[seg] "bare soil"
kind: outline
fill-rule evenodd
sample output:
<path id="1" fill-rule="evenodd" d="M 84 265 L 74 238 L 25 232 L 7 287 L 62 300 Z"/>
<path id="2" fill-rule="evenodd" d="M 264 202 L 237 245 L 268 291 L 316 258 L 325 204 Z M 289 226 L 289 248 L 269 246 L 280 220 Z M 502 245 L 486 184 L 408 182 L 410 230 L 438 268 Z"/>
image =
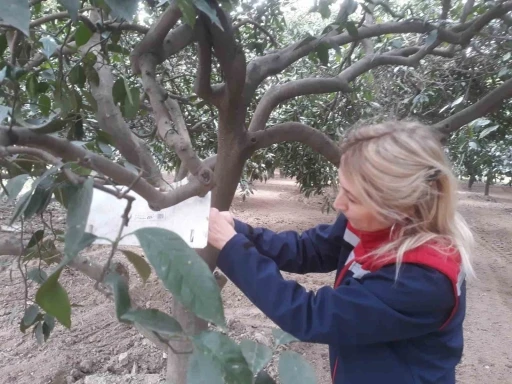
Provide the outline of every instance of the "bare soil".
<path id="1" fill-rule="evenodd" d="M 154 380 L 156 374 L 164 375 L 167 356 L 138 334 L 136 330 L 115 320 L 113 303 L 93 288 L 93 282 L 76 271 L 66 270 L 60 278 L 74 304 L 71 331 L 58 325 L 47 343 L 40 347 L 31 334 L 24 335 L 18 330 L 23 311 L 24 288 L 19 279 L 19 272 L 14 268 L 0 272 L 0 383 L 38 384 L 55 383 L 91 383 L 92 375 L 121 377 L 130 373 L 147 374 Z M 493 187 L 489 198 L 483 196 L 483 186 L 475 185 L 470 193 L 462 187 L 460 193 L 462 212 L 477 236 L 478 247 L 475 253 L 475 263 L 478 279 L 470 282 L 468 290 L 468 311 L 465 326 L 466 346 L 463 360 L 458 368 L 458 382 L 465 384 L 512 384 L 512 188 L 497 186 Z M 237 217 L 255 226 L 264 226 L 276 231 L 289 230 L 301 231 L 321 223 L 333 222 L 334 214 L 323 214 L 320 209 L 323 203 L 320 198 L 306 199 L 299 193 L 294 181 L 286 179 L 272 179 L 265 183 L 257 183 L 255 193 L 245 203 L 236 195 L 232 210 Z M 270 345 L 273 323 L 247 300 L 235 286 L 229 282 L 222 291 L 230 333 L 235 339 L 249 338 Z M 135 302 L 165 310 L 170 309 L 171 297 L 153 275 L 144 286 L 134 270 L 130 269 L 131 295 Z M 300 343 L 290 347 L 305 356 L 315 367 L 319 384 L 330 384 L 327 349 L 322 345 Z M 330 274 L 289 275 L 284 273 L 285 278 L 295 279 L 308 289 L 315 290 L 325 285 L 332 285 L 334 276 Z M 105 248 L 94 245 L 85 255 L 96 261 L 105 261 L 107 256 Z M 64 215 L 57 205 L 52 210 L 56 225 L 63 225 Z M 5 225 L 11 213 L 11 207 L 2 207 L 0 211 L 0 224 Z M 267 369 L 272 374 L 276 373 L 276 360 Z M 35 287 L 29 287 L 30 298 L 35 292 Z"/>

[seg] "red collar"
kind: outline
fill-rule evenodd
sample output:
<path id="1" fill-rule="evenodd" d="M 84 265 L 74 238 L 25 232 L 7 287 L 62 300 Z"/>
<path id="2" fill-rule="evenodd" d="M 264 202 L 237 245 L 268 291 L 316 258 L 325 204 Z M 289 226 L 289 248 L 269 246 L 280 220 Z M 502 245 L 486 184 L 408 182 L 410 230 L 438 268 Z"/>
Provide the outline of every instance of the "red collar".
<path id="1" fill-rule="evenodd" d="M 384 255 L 376 257 L 369 254 L 392 240 L 392 236 L 398 233 L 399 229 L 391 227 L 376 231 L 364 231 L 356 229 L 349 223 L 347 229 L 354 233 L 359 239 L 359 242 L 354 249 L 354 255 L 355 261 L 361 265 L 366 270 L 373 272 L 385 266 L 396 262 L 395 258 Z M 433 244 L 425 244 L 404 253 L 403 262 L 408 263 L 416 263 L 431 266 L 444 272 L 449 268 L 451 277 L 455 274 L 457 274 L 460 267 L 460 255 L 456 249 L 452 248 L 446 249 L 445 252 L 438 251 Z"/>

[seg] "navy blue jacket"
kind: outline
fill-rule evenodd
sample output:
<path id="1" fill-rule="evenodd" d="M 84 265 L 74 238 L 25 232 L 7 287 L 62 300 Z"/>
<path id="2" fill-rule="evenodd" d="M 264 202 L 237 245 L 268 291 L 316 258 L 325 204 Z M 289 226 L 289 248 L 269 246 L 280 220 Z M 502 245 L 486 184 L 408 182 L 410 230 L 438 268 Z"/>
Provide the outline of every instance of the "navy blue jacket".
<path id="1" fill-rule="evenodd" d="M 279 270 L 300 274 L 330 272 L 336 270 L 338 276 L 354 248 L 353 233 L 346 233 L 347 219 L 341 214 L 332 225 L 320 225 L 301 234 L 291 231 L 277 233 L 261 228 L 254 228 L 235 219 L 236 234 L 221 250 L 217 265 L 226 275 L 254 304 L 282 329 L 304 342 L 320 343 L 329 345 L 331 372 L 334 384 L 455 384 L 455 366 L 460 362 L 463 346 L 463 334 L 462 325 L 465 314 L 465 282 L 461 280 L 456 297 L 452 282 L 442 273 L 432 268 L 414 264 L 402 264 L 398 280 L 395 279 L 396 265 L 389 265 L 370 273 L 362 273 L 352 268 L 344 276 L 336 288 L 325 286 L 314 292 L 309 292 L 297 282 L 284 279 Z"/>

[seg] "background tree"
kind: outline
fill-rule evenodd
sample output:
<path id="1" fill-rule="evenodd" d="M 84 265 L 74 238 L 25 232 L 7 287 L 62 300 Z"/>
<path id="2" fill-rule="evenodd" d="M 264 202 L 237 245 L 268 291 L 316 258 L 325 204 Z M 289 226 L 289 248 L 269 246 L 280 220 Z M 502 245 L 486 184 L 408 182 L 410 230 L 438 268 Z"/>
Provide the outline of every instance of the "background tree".
<path id="1" fill-rule="evenodd" d="M 448 142 L 450 152 L 462 173 L 475 177 L 486 174 L 489 181 L 507 172 L 503 164 L 510 163 L 508 113 L 502 103 L 512 96 L 509 62 L 510 40 L 508 32 L 512 2 L 436 1 L 400 3 L 317 0 L 305 27 L 297 18 L 288 23 L 284 14 L 296 12 L 287 4 L 276 2 L 193 0 L 150 2 L 107 0 L 55 0 L 20 2 L 1 0 L 1 62 L 0 152 L 4 194 L 15 200 L 28 179 L 34 180 L 30 190 L 18 198 L 11 223 L 21 221 L 18 237 L 2 236 L 1 254 L 18 255 L 16 262 L 26 284 L 40 284 L 34 305 L 27 307 L 21 326 L 23 331 L 31 327 L 39 340 L 48 339 L 56 319 L 65 326 L 71 326 L 71 308 L 65 291 L 57 281 L 63 268 L 72 267 L 95 279 L 97 288 L 114 297 L 118 320 L 136 325 L 142 333 L 169 352 L 167 376 L 171 382 L 184 383 L 198 382 L 203 375 L 213 380 L 242 383 L 259 374 L 257 382 L 272 382 L 262 371 L 273 351 L 254 342 L 238 345 L 218 331 L 207 331 L 209 322 L 222 329 L 225 325 L 219 287 L 223 284 L 212 276 L 218 253 L 210 247 L 194 252 L 172 232 L 148 228 L 135 232 L 150 265 L 138 254 L 123 252 L 145 280 L 152 269 L 175 298 L 171 316 L 156 310 L 143 310 L 129 300 L 127 274 L 124 265 L 111 263 L 129 217 L 133 196 L 107 186 L 124 186 L 142 196 L 154 211 L 171 206 L 191 197 L 212 191 L 212 205 L 222 210 L 228 209 L 239 184 L 248 190 L 251 179 L 269 177 L 278 166 L 287 175 L 297 177 L 304 193 L 318 192 L 335 182 L 336 168 L 341 154 L 335 142 L 355 123 L 387 117 L 414 117 L 433 125 Z M 78 254 L 96 239 L 84 230 L 94 187 L 127 201 L 119 236 L 113 240 L 107 265 L 98 265 Z M 283 383 L 296 382 L 293 371 L 305 382 L 312 379 L 312 371 L 292 351 L 281 355 L 280 378 Z M 67 209 L 67 232 L 55 232 L 44 211 L 53 195 Z M 174 171 L 178 180 L 187 178 L 187 182 L 172 190 L 162 176 L 162 170 Z M 42 228 L 27 234 L 23 225 L 38 215 Z M 287 334 L 276 332 L 276 345 L 294 340 Z M 34 260 L 43 260 L 49 267 L 34 266 Z"/>

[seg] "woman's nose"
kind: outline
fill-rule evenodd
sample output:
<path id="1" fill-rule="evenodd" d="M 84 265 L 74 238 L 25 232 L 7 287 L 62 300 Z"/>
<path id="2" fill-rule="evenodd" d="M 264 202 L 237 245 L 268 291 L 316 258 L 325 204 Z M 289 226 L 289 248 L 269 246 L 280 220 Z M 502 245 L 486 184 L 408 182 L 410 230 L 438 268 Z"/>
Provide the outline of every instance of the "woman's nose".
<path id="1" fill-rule="evenodd" d="M 347 199 L 344 197 L 342 192 L 339 192 L 335 200 L 333 205 L 336 210 L 341 211 L 346 211 L 348 207 L 347 204 Z"/>

